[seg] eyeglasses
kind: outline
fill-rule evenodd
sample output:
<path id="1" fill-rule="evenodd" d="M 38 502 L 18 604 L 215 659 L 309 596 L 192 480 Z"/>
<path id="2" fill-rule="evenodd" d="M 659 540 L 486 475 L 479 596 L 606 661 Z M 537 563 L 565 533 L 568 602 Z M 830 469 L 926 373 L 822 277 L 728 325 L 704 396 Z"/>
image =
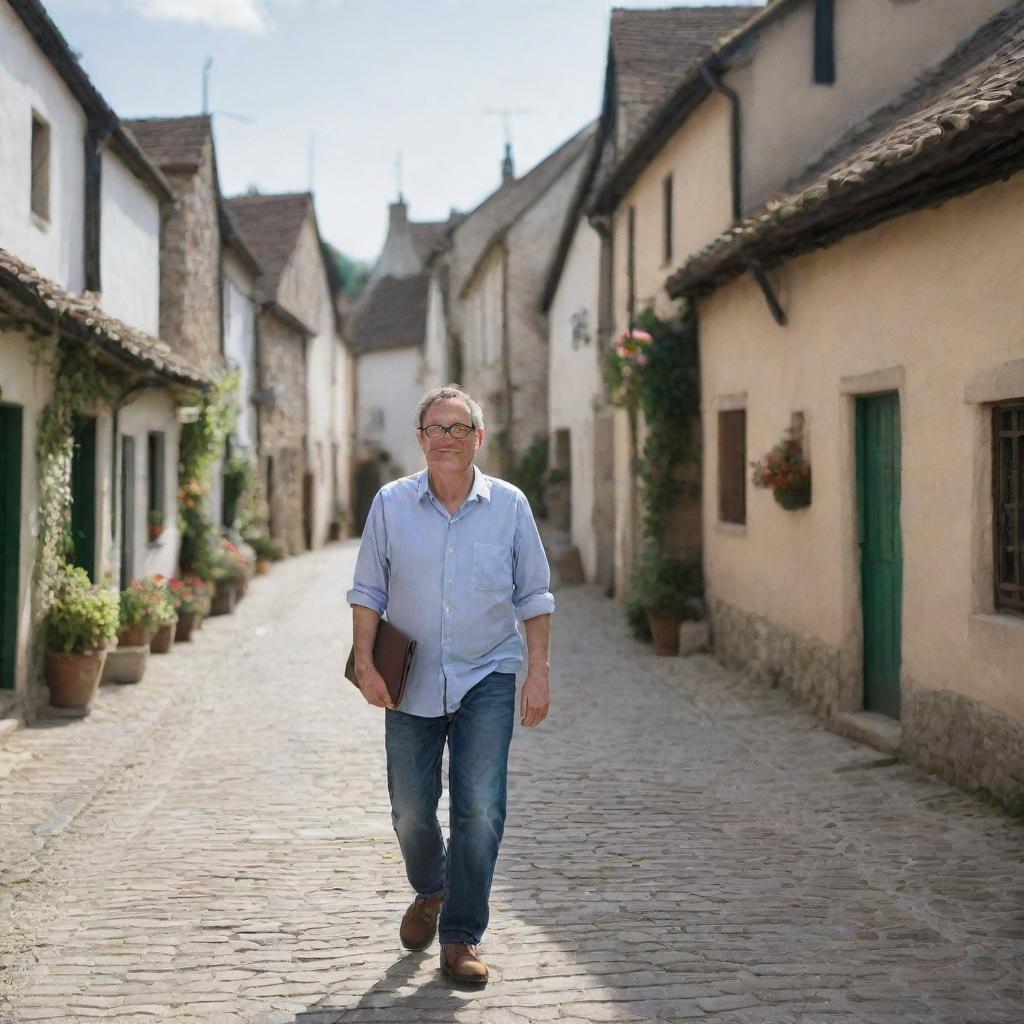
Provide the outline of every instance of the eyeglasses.
<path id="1" fill-rule="evenodd" d="M 448 434 L 455 439 L 462 439 L 469 435 L 473 430 L 472 426 L 461 423 L 456 423 L 449 426 L 443 426 L 439 424 L 431 424 L 425 427 L 416 428 L 430 439 L 438 439 Z"/>

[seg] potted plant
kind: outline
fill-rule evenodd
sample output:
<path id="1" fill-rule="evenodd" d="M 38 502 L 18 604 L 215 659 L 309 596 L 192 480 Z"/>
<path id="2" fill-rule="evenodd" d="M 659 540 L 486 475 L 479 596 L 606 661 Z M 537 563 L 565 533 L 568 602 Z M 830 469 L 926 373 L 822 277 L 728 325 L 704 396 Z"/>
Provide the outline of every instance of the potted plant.
<path id="1" fill-rule="evenodd" d="M 273 561 L 281 560 L 284 556 L 284 550 L 280 542 L 274 539 L 260 536 L 254 536 L 245 538 L 255 554 L 255 575 L 264 575 L 268 572 Z"/>
<path id="2" fill-rule="evenodd" d="M 177 615 L 177 623 L 175 631 L 175 641 L 189 641 L 201 609 L 201 602 L 200 595 L 196 589 L 196 580 L 201 587 L 203 582 L 196 577 L 191 576 L 185 579 L 175 578 L 168 581 L 168 585 Z"/>
<path id="3" fill-rule="evenodd" d="M 776 501 L 787 511 L 807 507 L 811 501 L 811 468 L 805 456 L 802 439 L 798 430 L 791 428 L 786 431 L 786 436 L 761 459 L 750 463 L 753 469 L 752 478 L 753 485 L 760 488 L 770 488 Z"/>
<path id="4" fill-rule="evenodd" d="M 703 613 L 703 581 L 700 563 L 667 556 L 655 550 L 648 550 L 642 557 L 633 580 L 630 605 L 643 609 L 654 643 L 656 655 L 677 655 L 679 648 L 679 628 L 682 621 L 701 617 Z"/>
<path id="5" fill-rule="evenodd" d="M 223 539 L 209 556 L 207 562 L 203 568 L 205 577 L 211 581 L 213 588 L 210 612 L 213 615 L 229 614 L 234 611 L 235 604 L 247 577 L 248 567 L 239 549 L 229 541 Z"/>
<path id="6" fill-rule="evenodd" d="M 118 630 L 118 602 L 117 595 L 99 586 L 93 585 L 84 569 L 60 562 L 51 602 L 47 610 L 44 623 L 46 642 L 46 681 L 51 693 L 50 703 L 55 707 L 87 710 L 95 693 L 104 666 L 108 644 Z"/>
<path id="7" fill-rule="evenodd" d="M 120 593 L 120 623 L 118 635 L 118 644 L 119 648 L 148 645 L 161 620 L 162 609 L 159 595 L 141 581 L 135 580 Z"/>
<path id="8" fill-rule="evenodd" d="M 148 538 L 150 543 L 155 543 L 160 537 L 164 531 L 165 527 L 165 517 L 162 511 L 154 509 L 149 511 L 147 519 L 148 527 Z"/>
<path id="9" fill-rule="evenodd" d="M 150 641 L 150 651 L 155 654 L 166 654 L 173 646 L 177 617 L 172 594 L 166 578 L 161 574 L 157 574 L 142 583 L 143 589 L 155 595 L 154 605 L 158 616 L 157 628 Z"/>
<path id="10" fill-rule="evenodd" d="M 328 539 L 332 541 L 340 540 L 345 538 L 345 529 L 348 519 L 348 515 L 343 505 L 339 503 L 335 507 L 334 513 L 330 521 L 329 526 Z"/>

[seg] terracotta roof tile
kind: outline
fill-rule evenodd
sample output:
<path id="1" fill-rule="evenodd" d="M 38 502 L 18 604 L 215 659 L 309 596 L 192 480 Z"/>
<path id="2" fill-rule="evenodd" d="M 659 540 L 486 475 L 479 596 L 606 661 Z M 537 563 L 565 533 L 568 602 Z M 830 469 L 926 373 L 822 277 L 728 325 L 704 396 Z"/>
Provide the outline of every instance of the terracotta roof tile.
<path id="1" fill-rule="evenodd" d="M 4 249 L 0 249 L 0 301 L 6 293 L 31 308 L 35 320 L 47 327 L 70 334 L 87 343 L 93 343 L 128 361 L 145 367 L 164 377 L 184 384 L 202 386 L 209 383 L 209 378 L 176 353 L 164 342 L 132 327 L 102 311 L 89 294 L 77 295 L 68 292 Z"/>
<path id="2" fill-rule="evenodd" d="M 423 273 L 415 276 L 399 278 L 388 276 L 381 279 L 361 302 L 347 322 L 352 335 L 356 354 L 404 347 L 421 346 L 425 335 L 429 274 Z"/>
<path id="3" fill-rule="evenodd" d="M 980 27 L 945 60 L 917 79 L 895 102 L 871 114 L 793 181 L 785 193 L 777 196 L 690 258 L 669 281 L 670 294 L 704 290 L 742 273 L 752 258 L 766 265 L 829 243 L 882 220 L 980 186 L 1024 168 L 1024 2 L 1020 0 Z"/>

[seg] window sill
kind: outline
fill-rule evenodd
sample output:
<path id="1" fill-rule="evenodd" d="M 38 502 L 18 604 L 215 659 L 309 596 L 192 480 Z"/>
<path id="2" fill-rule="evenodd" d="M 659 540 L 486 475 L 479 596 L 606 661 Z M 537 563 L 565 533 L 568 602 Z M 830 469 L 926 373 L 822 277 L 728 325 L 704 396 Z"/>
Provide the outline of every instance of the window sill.
<path id="1" fill-rule="evenodd" d="M 993 611 L 982 613 L 973 613 L 969 615 L 969 624 L 993 629 L 1004 630 L 1016 636 L 1024 638 L 1024 616 L 1020 616 L 1010 612 Z"/>
<path id="2" fill-rule="evenodd" d="M 714 528 L 716 532 L 731 536 L 745 537 L 747 532 L 746 524 L 734 523 L 720 520 L 715 523 Z"/>

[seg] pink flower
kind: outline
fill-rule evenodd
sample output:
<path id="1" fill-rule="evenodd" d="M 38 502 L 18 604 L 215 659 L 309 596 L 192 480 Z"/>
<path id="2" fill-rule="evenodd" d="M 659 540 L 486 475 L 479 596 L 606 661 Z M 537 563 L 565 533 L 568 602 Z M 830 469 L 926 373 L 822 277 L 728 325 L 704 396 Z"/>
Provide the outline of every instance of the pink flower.
<path id="1" fill-rule="evenodd" d="M 647 365 L 648 360 L 646 354 L 640 352 L 636 357 L 636 363 L 641 366 Z"/>
<path id="2" fill-rule="evenodd" d="M 641 344 L 650 344 L 653 340 L 652 336 L 647 332 L 642 330 L 633 330 L 631 334 L 632 340 Z"/>

